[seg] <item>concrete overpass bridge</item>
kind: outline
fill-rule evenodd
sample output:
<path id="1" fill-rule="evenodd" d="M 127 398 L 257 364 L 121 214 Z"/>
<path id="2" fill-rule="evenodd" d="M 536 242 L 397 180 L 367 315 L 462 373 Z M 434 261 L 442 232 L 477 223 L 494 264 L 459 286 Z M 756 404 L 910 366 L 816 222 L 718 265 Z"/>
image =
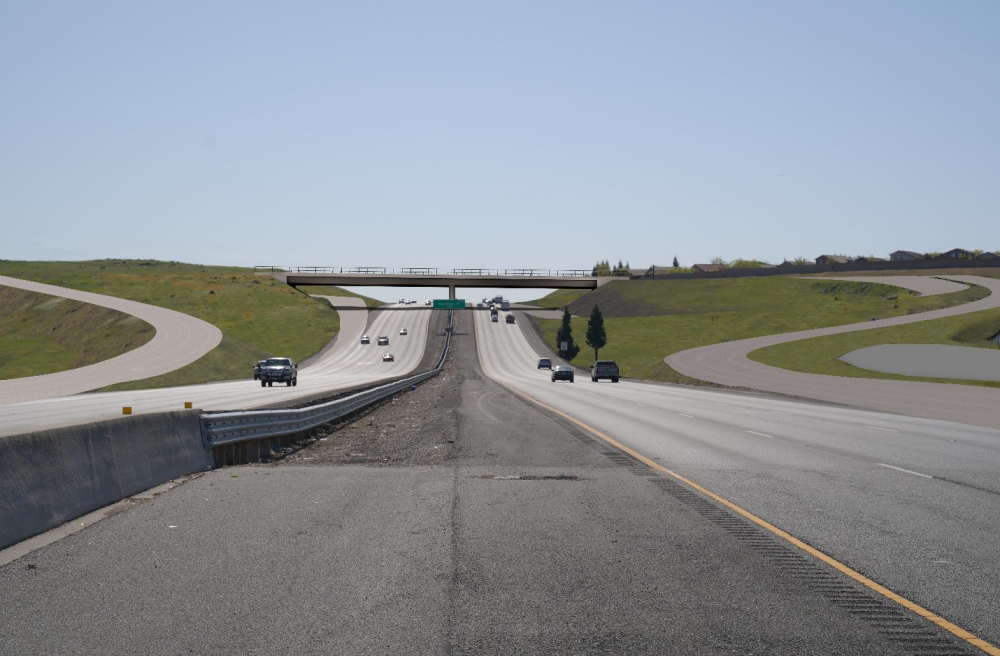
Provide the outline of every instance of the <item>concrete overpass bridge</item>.
<path id="1" fill-rule="evenodd" d="M 443 271 L 432 268 L 413 268 L 391 269 L 380 267 L 355 267 L 351 268 L 254 266 L 255 274 L 268 276 L 295 287 L 313 285 L 352 286 L 411 287 L 448 287 L 450 299 L 455 299 L 457 288 L 538 288 L 595 289 L 611 281 L 626 279 L 606 276 L 592 276 L 590 270 L 496 269 L 455 269 Z"/>

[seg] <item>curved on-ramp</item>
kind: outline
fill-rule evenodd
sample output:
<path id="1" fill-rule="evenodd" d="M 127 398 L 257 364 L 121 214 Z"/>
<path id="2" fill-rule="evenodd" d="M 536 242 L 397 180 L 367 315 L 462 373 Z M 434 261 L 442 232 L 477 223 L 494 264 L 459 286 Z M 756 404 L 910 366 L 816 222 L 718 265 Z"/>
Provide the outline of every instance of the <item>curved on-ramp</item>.
<path id="1" fill-rule="evenodd" d="M 990 290 L 991 295 L 983 299 L 955 307 L 888 319 L 746 339 L 696 348 L 676 353 L 663 359 L 668 365 L 683 375 L 727 386 L 746 388 L 914 416 L 1000 429 L 1000 389 L 940 383 L 852 378 L 795 372 L 766 365 L 746 358 L 751 351 L 777 344 L 829 335 L 901 325 L 970 313 L 1000 307 L 1000 279 L 957 275 L 948 277 L 957 282 L 980 285 Z M 895 284 L 888 276 L 880 282 Z"/>
<path id="2" fill-rule="evenodd" d="M 76 394 L 123 382 L 144 379 L 170 372 L 192 363 L 216 347 L 222 339 L 222 330 L 207 322 L 179 312 L 134 301 L 4 276 L 0 276 L 0 284 L 7 286 L 48 295 L 62 297 L 116 310 L 136 317 L 152 325 L 157 330 L 153 339 L 138 348 L 113 358 L 87 366 L 71 370 L 36 376 L 0 381 L 0 405 L 4 405 Z"/>

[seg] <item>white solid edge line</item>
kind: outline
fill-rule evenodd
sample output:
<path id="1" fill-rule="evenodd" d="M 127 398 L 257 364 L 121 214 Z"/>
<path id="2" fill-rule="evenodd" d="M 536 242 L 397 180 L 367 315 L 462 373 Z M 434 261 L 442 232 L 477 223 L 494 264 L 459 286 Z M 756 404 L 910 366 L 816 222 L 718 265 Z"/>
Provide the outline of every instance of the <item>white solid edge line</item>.
<path id="1" fill-rule="evenodd" d="M 930 479 L 934 478 L 933 476 L 898 467 L 883 463 L 876 463 L 880 466 L 906 473 Z"/>
<path id="2" fill-rule="evenodd" d="M 747 433 L 753 434 L 759 436 L 766 437 L 764 438 L 774 439 L 774 437 L 769 435 L 753 431 L 747 431 Z"/>
<path id="3" fill-rule="evenodd" d="M 695 418 L 691 415 L 690 415 L 682 413 L 676 413 L 680 416 L 686 417 L 689 418 Z"/>
<path id="4" fill-rule="evenodd" d="M 867 425 L 862 425 L 865 427 L 873 429 L 878 430 L 889 432 L 898 433 L 898 431 L 893 429 L 890 429 L 879 427 Z"/>

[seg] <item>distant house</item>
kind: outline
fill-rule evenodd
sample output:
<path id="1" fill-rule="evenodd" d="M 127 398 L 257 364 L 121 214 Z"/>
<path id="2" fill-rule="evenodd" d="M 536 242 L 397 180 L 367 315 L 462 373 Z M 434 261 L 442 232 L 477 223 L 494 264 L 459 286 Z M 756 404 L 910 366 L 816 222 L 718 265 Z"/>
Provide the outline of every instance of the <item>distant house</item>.
<path id="1" fill-rule="evenodd" d="M 714 272 L 719 271 L 725 268 L 725 265 L 717 264 L 696 264 L 692 266 L 692 270 L 696 273 L 710 273 Z"/>
<path id="2" fill-rule="evenodd" d="M 923 254 L 910 251 L 901 251 L 896 251 L 890 254 L 890 261 L 908 261 L 925 259 Z"/>
<path id="3" fill-rule="evenodd" d="M 970 251 L 963 249 L 955 248 L 936 257 L 933 259 L 973 259 L 973 255 Z"/>
<path id="4" fill-rule="evenodd" d="M 855 263 L 868 263 L 881 262 L 885 262 L 886 260 L 885 258 L 871 257 L 859 257 L 854 260 Z"/>
<path id="5" fill-rule="evenodd" d="M 996 260 L 1000 259 L 1000 254 L 993 252 L 985 252 L 976 256 L 975 259 L 980 260 Z"/>
<path id="6" fill-rule="evenodd" d="M 833 263 L 848 263 L 852 261 L 850 257 L 835 255 L 822 255 L 816 258 L 816 265 L 825 265 Z"/>

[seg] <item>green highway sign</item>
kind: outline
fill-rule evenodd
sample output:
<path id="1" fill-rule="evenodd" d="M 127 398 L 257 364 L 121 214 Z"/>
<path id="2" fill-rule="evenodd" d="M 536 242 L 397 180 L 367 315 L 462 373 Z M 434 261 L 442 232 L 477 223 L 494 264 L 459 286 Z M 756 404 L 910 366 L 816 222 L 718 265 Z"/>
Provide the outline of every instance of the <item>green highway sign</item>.
<path id="1" fill-rule="evenodd" d="M 464 309 L 466 304 L 465 299 L 435 299 L 433 302 L 433 309 Z"/>

